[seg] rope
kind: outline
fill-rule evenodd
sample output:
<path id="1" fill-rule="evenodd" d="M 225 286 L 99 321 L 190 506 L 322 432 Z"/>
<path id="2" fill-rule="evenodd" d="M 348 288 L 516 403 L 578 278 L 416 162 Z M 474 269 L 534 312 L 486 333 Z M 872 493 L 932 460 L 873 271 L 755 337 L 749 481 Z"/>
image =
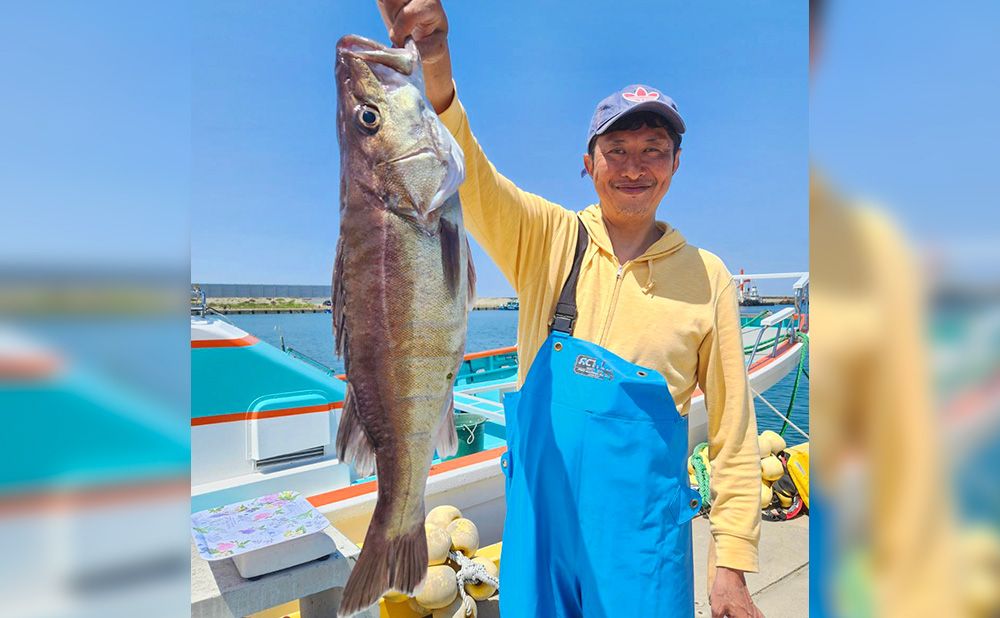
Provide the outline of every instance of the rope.
<path id="1" fill-rule="evenodd" d="M 758 398 L 767 405 L 770 409 L 804 437 L 809 440 L 809 435 L 792 422 L 783 414 L 779 411 L 758 392 L 751 387 L 751 392 Z"/>
<path id="2" fill-rule="evenodd" d="M 456 575 L 458 583 L 459 592 L 462 598 L 466 616 L 470 616 L 473 610 L 471 606 L 475 606 L 475 600 L 468 596 L 465 590 L 465 583 L 486 583 L 494 587 L 499 591 L 499 581 L 488 573 L 483 565 L 474 562 L 465 556 L 461 552 L 449 551 L 449 558 L 454 562 L 460 566 L 460 568 Z"/>
<path id="3" fill-rule="evenodd" d="M 803 345 L 800 353 L 800 357 L 789 403 L 786 413 L 789 418 L 791 416 L 797 393 L 800 377 L 804 371 L 804 364 L 808 350 L 809 340 L 808 335 L 800 334 Z M 786 419 L 778 433 L 783 437 L 788 425 L 788 422 Z"/>
<path id="4" fill-rule="evenodd" d="M 702 500 L 702 506 L 703 510 L 709 510 L 711 500 L 710 489 L 710 478 L 704 461 L 700 452 L 708 448 L 708 444 L 704 442 L 696 446 L 690 457 L 690 461 L 695 471 L 695 476 L 698 486 L 698 490 Z"/>

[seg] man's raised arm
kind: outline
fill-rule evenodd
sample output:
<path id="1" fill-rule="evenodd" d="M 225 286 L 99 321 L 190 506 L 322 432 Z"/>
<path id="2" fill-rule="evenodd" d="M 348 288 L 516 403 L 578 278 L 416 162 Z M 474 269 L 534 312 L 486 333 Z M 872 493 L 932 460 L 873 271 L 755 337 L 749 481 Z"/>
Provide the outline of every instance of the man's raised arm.
<path id="1" fill-rule="evenodd" d="M 553 254 L 553 237 L 576 239 L 575 214 L 536 195 L 523 191 L 499 173 L 486 157 L 471 131 L 466 114 L 456 96 L 447 37 L 448 22 L 440 0 L 378 0 L 378 5 L 393 45 L 402 46 L 407 37 L 412 37 L 421 55 L 427 98 L 465 153 L 466 179 L 459 191 L 466 227 L 495 262 L 515 289 L 519 292 L 526 278 L 536 277 L 548 270 L 548 260 Z"/>

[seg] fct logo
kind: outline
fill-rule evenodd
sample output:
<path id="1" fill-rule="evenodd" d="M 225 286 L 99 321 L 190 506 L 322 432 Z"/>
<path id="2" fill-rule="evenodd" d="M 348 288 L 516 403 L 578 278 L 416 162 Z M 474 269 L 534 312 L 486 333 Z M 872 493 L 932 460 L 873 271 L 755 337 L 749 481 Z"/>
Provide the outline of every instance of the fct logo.
<path id="1" fill-rule="evenodd" d="M 595 379 L 606 380 L 614 380 L 614 374 L 610 367 L 609 368 L 605 362 L 586 355 L 578 355 L 575 361 L 574 370 L 576 374 Z"/>

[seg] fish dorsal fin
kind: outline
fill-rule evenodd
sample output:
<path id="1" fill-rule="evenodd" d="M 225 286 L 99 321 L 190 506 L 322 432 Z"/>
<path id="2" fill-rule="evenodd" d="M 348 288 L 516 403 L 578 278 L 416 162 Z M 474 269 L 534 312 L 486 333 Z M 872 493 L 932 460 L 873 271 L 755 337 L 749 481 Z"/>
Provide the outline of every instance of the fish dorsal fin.
<path id="1" fill-rule="evenodd" d="M 337 356 L 345 359 L 346 364 L 347 341 L 345 317 L 345 292 L 343 283 L 344 273 L 344 261 L 343 236 L 338 240 L 332 285 L 331 310 L 335 343 L 334 350 Z"/>

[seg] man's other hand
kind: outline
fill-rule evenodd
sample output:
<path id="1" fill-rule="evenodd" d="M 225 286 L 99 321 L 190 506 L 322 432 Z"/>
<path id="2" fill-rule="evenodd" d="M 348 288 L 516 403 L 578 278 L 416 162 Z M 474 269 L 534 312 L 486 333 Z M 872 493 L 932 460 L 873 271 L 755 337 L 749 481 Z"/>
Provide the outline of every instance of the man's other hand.
<path id="1" fill-rule="evenodd" d="M 745 581 L 744 572 L 718 566 L 709 599 L 712 618 L 765 618 L 753 603 Z"/>

